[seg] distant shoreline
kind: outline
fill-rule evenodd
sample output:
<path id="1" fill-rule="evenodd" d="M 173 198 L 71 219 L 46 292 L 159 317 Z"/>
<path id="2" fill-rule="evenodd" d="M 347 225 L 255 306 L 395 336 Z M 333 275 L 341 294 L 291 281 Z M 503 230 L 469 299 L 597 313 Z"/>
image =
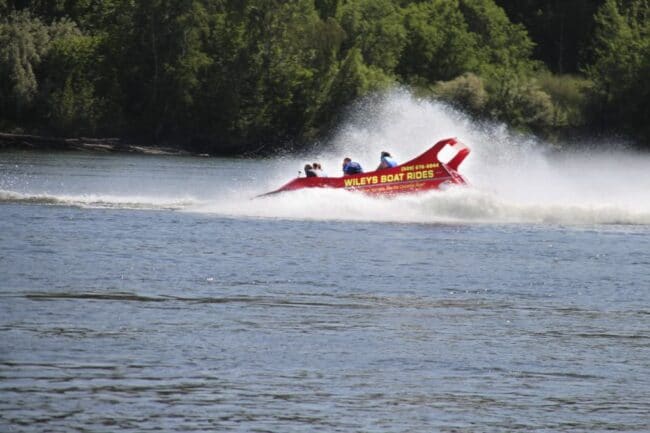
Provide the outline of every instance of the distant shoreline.
<path id="1" fill-rule="evenodd" d="M 80 137 L 76 138 L 43 136 L 23 134 L 13 134 L 0 132 L 0 150 L 26 150 L 49 151 L 53 150 L 68 151 L 79 151 L 109 153 L 130 153 L 152 155 L 197 155 L 177 148 L 156 146 L 144 146 L 127 143 L 123 140 L 119 138 L 92 138 Z"/>

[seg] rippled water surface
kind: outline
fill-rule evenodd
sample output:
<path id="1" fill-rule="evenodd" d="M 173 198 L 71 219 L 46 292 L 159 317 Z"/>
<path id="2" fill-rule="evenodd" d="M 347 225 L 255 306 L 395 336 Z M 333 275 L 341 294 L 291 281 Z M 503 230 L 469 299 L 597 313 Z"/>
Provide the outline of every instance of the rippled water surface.
<path id="1" fill-rule="evenodd" d="M 467 432 L 650 432 L 650 157 L 606 143 L 561 149 L 511 134 L 499 125 L 478 125 L 450 108 L 397 91 L 361 106 L 315 152 L 260 160 L 67 153 L 0 152 L 0 432 Z M 380 150 L 389 150 L 400 163 L 417 156 L 439 139 L 455 135 L 472 150 L 460 169 L 470 187 L 380 200 L 342 191 L 316 190 L 252 199 L 289 181 L 306 162 L 319 161 L 330 175 L 338 175 L 342 156 L 351 156 L 369 170 L 376 165 Z"/>
<path id="2" fill-rule="evenodd" d="M 339 432 L 650 432 L 650 226 L 645 224 L 646 212 L 612 200 L 599 207 L 587 203 L 527 205 L 524 201 L 512 203 L 475 190 L 389 200 L 378 200 L 321 191 L 261 200 L 249 198 L 281 183 L 293 162 L 65 154 L 0 153 L 0 432 L 204 431 Z"/>

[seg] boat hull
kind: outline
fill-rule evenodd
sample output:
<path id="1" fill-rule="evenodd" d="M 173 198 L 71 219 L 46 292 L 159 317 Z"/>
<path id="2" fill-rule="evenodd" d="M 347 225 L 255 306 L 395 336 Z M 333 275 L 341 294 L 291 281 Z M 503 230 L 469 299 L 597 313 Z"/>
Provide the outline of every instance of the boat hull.
<path id="1" fill-rule="evenodd" d="M 442 189 L 447 186 L 456 184 L 461 185 L 467 184 L 466 180 L 457 171 L 460 164 L 469 154 L 469 149 L 454 138 L 448 138 L 437 143 L 421 155 L 403 164 L 390 168 L 340 177 L 300 177 L 292 180 L 280 188 L 265 195 L 307 188 L 335 188 L 361 192 L 374 195 L 390 195 L 408 193 L 415 193 L 429 190 Z M 445 146 L 450 146 L 456 150 L 456 155 L 446 163 L 439 162 L 438 154 Z"/>

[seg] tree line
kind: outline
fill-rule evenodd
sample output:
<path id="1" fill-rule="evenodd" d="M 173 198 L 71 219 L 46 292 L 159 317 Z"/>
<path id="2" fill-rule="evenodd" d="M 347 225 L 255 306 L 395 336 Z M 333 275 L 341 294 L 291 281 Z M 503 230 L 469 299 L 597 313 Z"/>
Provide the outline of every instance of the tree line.
<path id="1" fill-rule="evenodd" d="M 76 136 L 118 136 L 149 144 L 176 144 L 191 150 L 219 154 L 237 154 L 297 146 L 320 137 L 339 121 L 344 108 L 360 97 L 399 85 L 408 86 L 415 92 L 450 103 L 480 119 L 503 121 L 516 128 L 550 137 L 582 131 L 624 135 L 650 150 L 650 0 L 223 0 L 0 0 L 0 131 Z"/>

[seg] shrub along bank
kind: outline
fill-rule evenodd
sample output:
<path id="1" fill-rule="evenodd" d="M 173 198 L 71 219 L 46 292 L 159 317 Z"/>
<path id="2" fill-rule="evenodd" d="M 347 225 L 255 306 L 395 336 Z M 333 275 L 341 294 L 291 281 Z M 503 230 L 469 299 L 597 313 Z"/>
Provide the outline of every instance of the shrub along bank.
<path id="1" fill-rule="evenodd" d="M 406 85 L 457 106 L 479 118 L 497 120 L 547 137 L 581 129 L 632 136 L 641 147 L 650 148 L 650 8 L 648 0 L 576 0 L 569 2 L 474 0 L 297 0 L 289 2 L 278 0 L 196 0 L 20 1 L 0 0 L 0 131 L 65 136 L 121 136 L 142 143 L 161 145 L 173 143 L 196 152 L 239 154 L 299 145 L 319 136 L 338 122 L 343 108 L 361 96 L 397 85 Z"/>

